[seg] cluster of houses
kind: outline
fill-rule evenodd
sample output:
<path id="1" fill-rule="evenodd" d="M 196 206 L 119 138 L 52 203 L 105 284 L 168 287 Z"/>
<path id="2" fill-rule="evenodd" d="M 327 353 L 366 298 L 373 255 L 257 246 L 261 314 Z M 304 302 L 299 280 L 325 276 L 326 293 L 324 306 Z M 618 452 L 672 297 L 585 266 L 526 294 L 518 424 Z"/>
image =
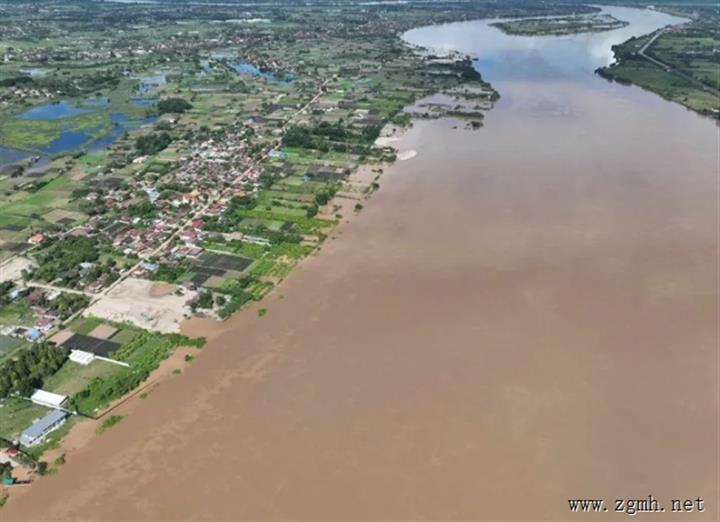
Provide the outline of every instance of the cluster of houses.
<path id="1" fill-rule="evenodd" d="M 124 210 L 137 201 L 137 193 L 142 191 L 158 211 L 150 221 L 127 214 L 108 223 L 101 218 L 89 221 L 89 225 L 100 229 L 100 233 L 110 240 L 113 247 L 128 256 L 136 256 L 142 259 L 159 254 L 156 249 L 174 235 L 178 241 L 170 242 L 164 253 L 172 258 L 197 257 L 202 251 L 200 243 L 204 237 L 202 216 L 217 216 L 225 210 L 233 193 L 232 186 L 242 187 L 256 183 L 259 173 L 255 170 L 238 164 L 238 158 L 245 157 L 246 142 L 231 135 L 223 143 L 207 140 L 199 144 L 188 154 L 180 158 L 175 168 L 164 176 L 163 181 L 172 185 L 194 187 L 187 192 L 168 199 L 160 199 L 158 194 L 143 181 L 131 181 L 125 186 L 112 189 L 103 197 L 103 201 L 115 210 Z M 144 264 L 136 270 L 136 276 L 153 272 L 152 264 Z M 96 198 L 98 193 L 90 193 L 85 198 Z"/>
<path id="2" fill-rule="evenodd" d="M 54 330 L 58 323 L 67 317 L 74 310 L 59 309 L 54 305 L 54 301 L 63 294 L 59 291 L 32 287 L 18 286 L 9 292 L 10 303 L 19 303 L 27 306 L 32 314 L 30 320 L 24 324 L 8 325 L 0 328 L 0 334 L 30 341 L 38 341 L 45 337 Z"/>
<path id="3" fill-rule="evenodd" d="M 21 85 L 5 88 L 0 91 L 0 107 L 9 107 L 16 103 L 18 99 L 26 101 L 31 100 L 41 100 L 54 98 L 59 95 L 59 93 L 43 87 Z"/>

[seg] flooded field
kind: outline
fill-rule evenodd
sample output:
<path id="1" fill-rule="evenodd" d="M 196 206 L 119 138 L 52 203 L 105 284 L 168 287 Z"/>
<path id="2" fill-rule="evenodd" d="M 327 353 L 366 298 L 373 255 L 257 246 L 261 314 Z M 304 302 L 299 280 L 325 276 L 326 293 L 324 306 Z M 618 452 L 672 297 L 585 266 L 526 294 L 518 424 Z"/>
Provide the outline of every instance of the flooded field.
<path id="1" fill-rule="evenodd" d="M 610 45 L 672 22 L 672 17 L 648 11 L 610 10 L 631 25 L 608 33 L 558 38 L 510 37 L 480 21 L 413 30 L 405 36 L 412 43 L 468 52 L 503 97 L 478 131 L 469 131 L 453 120 L 420 121 L 395 144 L 405 156 L 382 176 L 380 189 L 356 219 L 345 225 L 258 307 L 237 315 L 218 328 L 200 356 L 184 371 L 136 402 L 123 422 L 74 452 L 59 474 L 43 479 L 3 507 L 3 520 L 75 519 L 132 520 L 570 520 L 603 518 L 570 513 L 568 498 L 604 498 L 612 511 L 615 499 L 656 497 L 669 512 L 671 499 L 705 499 L 705 511 L 665 516 L 668 520 L 715 520 L 718 516 L 718 180 L 717 128 L 714 123 L 639 89 L 609 84 L 591 72 L 611 59 Z M 194 320 L 186 329 L 206 335 L 207 325 Z M 658 513 L 634 517 L 660 521 Z M 609 510 L 604 519 L 620 518 Z"/>
<path id="2" fill-rule="evenodd" d="M 110 99 L 102 97 L 94 97 L 74 101 L 62 100 L 33 107 L 13 117 L 16 120 L 33 122 L 39 126 L 26 131 L 31 136 L 41 129 L 58 136 L 42 144 L 26 143 L 27 151 L 0 146 L 0 171 L 32 156 L 30 150 L 38 153 L 35 160 L 30 163 L 31 169 L 41 170 L 48 162 L 48 156 L 66 153 L 70 151 L 84 149 L 91 153 L 102 151 L 109 147 L 125 133 L 158 120 L 157 114 L 141 114 L 136 111 L 130 114 L 114 111 Z M 136 94 L 143 95 L 164 84 L 165 76 L 142 77 Z M 129 100 L 129 106 L 144 108 L 150 111 L 157 105 L 157 98 L 134 97 Z M 89 117 L 87 121 L 76 121 L 79 116 Z"/>

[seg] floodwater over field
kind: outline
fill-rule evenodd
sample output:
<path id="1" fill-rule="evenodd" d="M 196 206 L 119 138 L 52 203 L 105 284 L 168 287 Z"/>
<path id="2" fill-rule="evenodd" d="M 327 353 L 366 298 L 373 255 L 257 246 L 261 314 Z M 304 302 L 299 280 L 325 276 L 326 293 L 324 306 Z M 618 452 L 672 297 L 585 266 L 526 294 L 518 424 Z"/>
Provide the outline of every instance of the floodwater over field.
<path id="1" fill-rule="evenodd" d="M 90 153 L 102 151 L 111 145 L 126 132 L 156 121 L 159 116 L 132 117 L 128 114 L 117 112 L 108 112 L 110 123 L 108 132 L 95 136 L 104 127 L 102 123 L 94 127 L 87 127 L 80 129 L 73 129 L 69 123 L 62 128 L 57 138 L 43 146 L 33 149 L 33 153 L 0 146 L 0 169 L 7 166 L 27 159 L 36 153 L 47 155 L 39 162 L 34 162 L 31 167 L 37 170 L 40 166 L 49 164 L 47 157 L 85 148 Z M 85 114 L 93 110 L 98 111 L 111 106 L 111 99 L 104 97 L 90 97 L 76 102 L 62 100 L 33 107 L 15 117 L 22 120 L 47 121 L 51 122 L 66 120 Z M 158 98 L 144 96 L 166 83 L 166 76 L 162 74 L 139 77 L 140 82 L 136 90 L 138 96 L 131 98 L 130 105 L 151 109 L 157 105 Z"/>
<path id="2" fill-rule="evenodd" d="M 714 123 L 640 89 L 607 83 L 591 72 L 611 58 L 609 45 L 669 23 L 668 15 L 615 8 L 610 12 L 632 24 L 615 32 L 557 38 L 506 37 L 483 21 L 417 29 L 404 36 L 413 43 L 469 52 L 503 96 L 479 131 L 466 131 L 453 120 L 420 121 L 396 143 L 401 151 L 416 150 L 418 156 L 395 164 L 381 180 L 381 189 L 361 212 L 261 305 L 268 310 L 264 318 L 249 310 L 224 323 L 184 374 L 160 386 L 121 423 L 70 456 L 60 473 L 43 479 L 3 508 L 6 519 L 119 519 L 486 520 L 583 520 L 568 511 L 568 498 L 605 498 L 610 505 L 604 519 L 618 519 L 612 499 L 656 497 L 669 512 L 671 499 L 705 498 L 704 513 L 638 515 L 635 519 L 718 519 L 718 130 Z"/>
<path id="3" fill-rule="evenodd" d="M 92 134 L 102 130 L 103 124 L 78 130 L 74 130 L 68 125 L 63 128 L 58 137 L 34 151 L 49 156 L 68 152 L 85 147 L 91 153 L 102 151 L 111 145 L 126 132 L 157 121 L 158 115 L 147 116 L 140 118 L 132 118 L 126 114 L 117 112 L 108 112 L 110 122 L 109 131 L 95 138 Z M 98 109 L 111 106 L 109 98 L 92 98 L 86 99 L 76 104 L 66 100 L 36 106 L 17 116 L 18 119 L 46 121 L 65 120 L 89 112 L 91 108 Z M 4 147 L 0 147 L 0 168 L 25 160 L 34 155 L 29 152 Z M 157 98 L 131 98 L 130 103 L 137 106 L 154 107 L 157 103 Z M 31 168 L 36 169 L 49 164 L 47 157 L 34 161 Z M 148 85 L 148 80 L 157 82 L 159 77 L 147 77 L 151 80 L 144 79 L 140 85 Z"/>
<path id="4" fill-rule="evenodd" d="M 290 73 L 283 73 L 283 74 L 264 71 L 252 64 L 244 62 L 239 63 L 233 63 L 228 65 L 237 73 L 260 77 L 272 82 L 283 83 L 290 83 L 294 80 L 294 76 Z"/>
<path id="5" fill-rule="evenodd" d="M 19 119 L 40 120 L 53 120 L 62 119 L 78 115 L 85 112 L 83 109 L 76 107 L 70 102 L 64 100 L 54 103 L 50 103 L 32 108 L 17 116 Z"/>

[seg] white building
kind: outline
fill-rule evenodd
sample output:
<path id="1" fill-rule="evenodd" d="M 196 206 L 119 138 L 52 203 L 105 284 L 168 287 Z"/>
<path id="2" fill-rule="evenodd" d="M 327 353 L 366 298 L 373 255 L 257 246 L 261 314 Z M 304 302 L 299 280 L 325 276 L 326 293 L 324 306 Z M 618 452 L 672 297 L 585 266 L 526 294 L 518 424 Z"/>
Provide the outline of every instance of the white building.
<path id="1" fill-rule="evenodd" d="M 71 350 L 69 357 L 70 361 L 77 363 L 81 365 L 86 366 L 90 364 L 95 358 L 94 354 L 80 350 Z"/>
<path id="2" fill-rule="evenodd" d="M 30 399 L 34 403 L 43 406 L 56 409 L 61 408 L 63 404 L 66 400 L 68 396 L 53 393 L 38 389 L 33 394 Z"/>

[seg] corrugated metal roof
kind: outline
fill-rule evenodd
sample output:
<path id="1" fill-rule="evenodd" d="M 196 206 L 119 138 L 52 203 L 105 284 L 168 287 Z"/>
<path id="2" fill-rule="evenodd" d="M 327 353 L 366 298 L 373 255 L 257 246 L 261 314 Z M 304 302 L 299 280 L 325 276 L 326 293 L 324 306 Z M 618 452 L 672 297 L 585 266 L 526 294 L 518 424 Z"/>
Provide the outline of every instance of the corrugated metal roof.
<path id="1" fill-rule="evenodd" d="M 69 415 L 61 410 L 52 410 L 47 414 L 36 421 L 22 433 L 21 440 L 24 444 L 26 441 L 31 442 L 40 437 L 50 428 Z"/>

